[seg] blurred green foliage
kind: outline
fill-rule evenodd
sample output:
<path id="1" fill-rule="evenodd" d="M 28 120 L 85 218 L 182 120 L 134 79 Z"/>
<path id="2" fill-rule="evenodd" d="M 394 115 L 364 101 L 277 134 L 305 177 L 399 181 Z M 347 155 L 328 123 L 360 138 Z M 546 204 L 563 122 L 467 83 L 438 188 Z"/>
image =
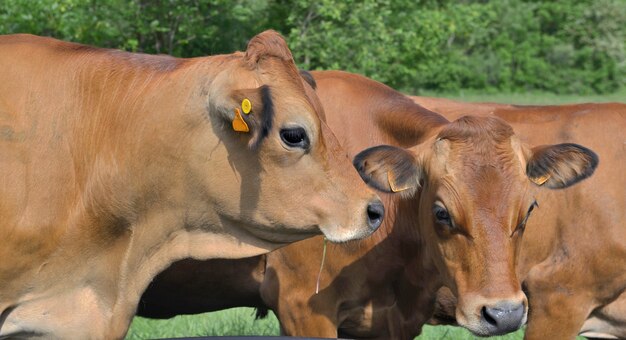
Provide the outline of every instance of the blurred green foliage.
<path id="1" fill-rule="evenodd" d="M 0 0 L 0 33 L 33 33 L 92 45 L 152 53 L 164 53 L 186 57 L 230 52 L 244 49 L 247 39 L 264 29 L 274 28 L 286 36 L 299 66 L 305 69 L 342 69 L 367 75 L 406 92 L 417 93 L 423 90 L 452 91 L 467 89 L 514 92 L 537 90 L 558 93 L 611 93 L 626 84 L 626 0 L 484 0 L 480 1 L 420 0 L 102 0 Z"/>

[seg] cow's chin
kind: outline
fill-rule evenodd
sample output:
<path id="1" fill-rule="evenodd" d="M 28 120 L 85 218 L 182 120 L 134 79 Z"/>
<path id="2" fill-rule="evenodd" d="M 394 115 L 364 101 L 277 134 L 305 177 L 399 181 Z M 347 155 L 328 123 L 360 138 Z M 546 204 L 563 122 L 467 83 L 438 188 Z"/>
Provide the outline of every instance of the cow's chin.
<path id="1" fill-rule="evenodd" d="M 347 228 L 336 225 L 330 226 L 320 226 L 320 230 L 328 241 L 335 243 L 342 243 L 350 241 L 362 239 L 367 237 L 371 235 L 372 231 L 367 228 Z"/>
<path id="2" fill-rule="evenodd" d="M 480 315 L 480 311 L 475 312 L 471 313 L 465 313 L 457 307 L 456 318 L 458 325 L 467 329 L 474 334 L 478 336 L 486 337 L 494 335 L 481 321 Z"/>
<path id="3" fill-rule="evenodd" d="M 221 219 L 223 227 L 230 236 L 235 238 L 237 243 L 242 244 L 247 244 L 270 251 L 298 241 L 316 236 L 321 234 L 320 228 L 316 225 L 289 226 L 276 223 L 260 223 L 248 220 L 236 219 L 223 215 Z"/>
<path id="4" fill-rule="evenodd" d="M 313 225 L 297 228 L 282 226 L 274 226 L 270 228 L 253 225 L 246 225 L 245 230 L 250 234 L 262 241 L 279 246 L 283 246 L 292 243 L 305 239 L 320 235 L 321 233 L 319 227 Z"/>

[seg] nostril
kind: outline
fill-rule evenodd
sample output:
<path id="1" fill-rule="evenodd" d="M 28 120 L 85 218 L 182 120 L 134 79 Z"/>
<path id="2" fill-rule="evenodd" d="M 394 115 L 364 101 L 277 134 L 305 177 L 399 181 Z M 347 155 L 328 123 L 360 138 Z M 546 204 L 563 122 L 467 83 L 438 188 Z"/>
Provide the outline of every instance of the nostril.
<path id="1" fill-rule="evenodd" d="M 384 216 L 384 206 L 380 200 L 376 200 L 369 203 L 367 207 L 368 226 L 373 230 L 376 230 L 382 223 Z"/>
<path id="2" fill-rule="evenodd" d="M 497 322 L 491 314 L 491 310 L 486 307 L 483 307 L 481 311 L 482 316 L 485 321 L 489 324 L 497 327 Z"/>

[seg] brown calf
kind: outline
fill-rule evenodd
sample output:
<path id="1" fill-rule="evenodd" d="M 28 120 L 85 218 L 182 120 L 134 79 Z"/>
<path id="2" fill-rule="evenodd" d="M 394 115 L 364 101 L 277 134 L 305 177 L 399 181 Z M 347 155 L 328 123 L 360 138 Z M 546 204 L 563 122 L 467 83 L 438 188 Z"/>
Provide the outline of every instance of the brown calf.
<path id="1" fill-rule="evenodd" d="M 623 294 L 626 283 L 626 234 L 621 225 L 626 219 L 626 195 L 623 189 L 626 185 L 626 177 L 623 172 L 626 161 L 626 141 L 623 132 L 626 127 L 626 104 L 619 103 L 548 106 L 518 106 L 489 103 L 465 103 L 437 98 L 412 97 L 415 102 L 453 118 L 472 112 L 499 117 L 510 123 L 525 143 L 540 144 L 574 141 L 590 147 L 599 154 L 601 161 L 594 177 L 574 187 L 561 191 L 541 193 L 537 198 L 540 208 L 528 224 L 516 270 L 530 297 L 530 314 L 526 335 L 529 339 L 552 338 L 573 338 L 576 334 L 604 338 L 626 338 L 626 299 Z M 450 294 L 440 294 L 440 316 L 445 318 L 456 302 Z"/>
<path id="2" fill-rule="evenodd" d="M 288 243 L 323 233 L 332 241 L 346 241 L 367 236 L 378 227 L 383 213 L 381 201 L 360 179 L 333 134 L 319 119 L 321 107 L 311 87 L 302 81 L 282 36 L 270 30 L 252 38 L 245 53 L 188 59 L 144 55 L 96 48 L 28 35 L 0 36 L 0 239 L 0 338 L 26 337 L 61 338 L 123 338 L 140 297 L 153 276 L 180 258 L 235 258 L 265 253 Z"/>

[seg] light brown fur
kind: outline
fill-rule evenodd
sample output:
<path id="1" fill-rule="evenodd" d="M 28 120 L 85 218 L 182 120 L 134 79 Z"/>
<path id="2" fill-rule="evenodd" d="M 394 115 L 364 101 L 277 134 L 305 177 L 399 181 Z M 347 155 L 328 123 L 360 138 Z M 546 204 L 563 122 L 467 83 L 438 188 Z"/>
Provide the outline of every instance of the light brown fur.
<path id="1" fill-rule="evenodd" d="M 366 236 L 373 231 L 367 224 L 366 206 L 378 198 L 358 177 L 335 137 L 319 118 L 322 109 L 312 89 L 301 80 L 284 40 L 276 32 L 268 31 L 254 37 L 245 53 L 189 59 L 142 55 L 94 48 L 35 36 L 19 35 L 0 37 L 0 203 L 0 314 L 0 337 L 89 338 L 123 338 L 141 295 L 153 276 L 179 258 L 237 258 L 265 253 L 291 242 L 323 233 L 331 240 L 344 241 Z M 275 112 L 266 136 L 261 135 L 265 103 L 253 103 L 253 112 L 247 117 L 253 130 L 248 134 L 235 132 L 229 125 L 244 93 L 257 102 L 255 95 L 264 84 L 270 87 Z M 288 124 L 302 126 L 308 133 L 312 144 L 308 151 L 287 148 L 282 144 L 278 131 Z"/>

